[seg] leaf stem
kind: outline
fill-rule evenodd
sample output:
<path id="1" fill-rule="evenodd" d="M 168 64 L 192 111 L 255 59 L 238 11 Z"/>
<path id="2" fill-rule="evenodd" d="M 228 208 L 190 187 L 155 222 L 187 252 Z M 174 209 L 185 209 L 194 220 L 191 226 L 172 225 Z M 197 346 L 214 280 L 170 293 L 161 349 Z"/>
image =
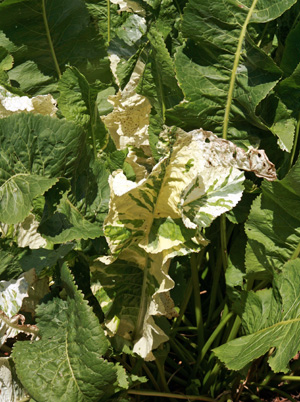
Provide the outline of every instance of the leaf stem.
<path id="1" fill-rule="evenodd" d="M 145 317 L 146 313 L 147 299 L 146 290 L 148 279 L 148 261 L 149 263 L 148 255 L 146 255 L 146 256 L 143 275 L 143 280 L 141 292 L 141 301 L 137 319 L 136 323 L 136 327 L 134 336 L 134 340 L 137 340 L 140 335 L 141 335 L 143 324 Z"/>
<path id="2" fill-rule="evenodd" d="M 222 260 L 223 264 L 224 272 L 227 270 L 228 264 L 227 245 L 226 226 L 226 216 L 227 215 L 223 214 L 220 219 L 220 223 L 221 243 L 221 250 Z"/>
<path id="3" fill-rule="evenodd" d="M 286 398 L 292 402 L 296 402 L 296 400 L 290 396 L 290 395 L 283 391 L 277 388 L 269 386 L 263 385 L 253 382 L 247 384 L 252 385 L 253 385 L 259 388 L 264 388 L 276 393 L 277 393 L 282 396 Z"/>
<path id="4" fill-rule="evenodd" d="M 296 376 L 282 375 L 276 375 L 272 378 L 277 379 L 275 380 L 279 382 L 284 381 L 291 381 L 300 382 L 300 376 Z"/>
<path id="5" fill-rule="evenodd" d="M 193 285 L 194 298 L 195 308 L 195 312 L 197 331 L 198 339 L 198 348 L 199 352 L 201 350 L 204 343 L 204 334 L 203 321 L 202 310 L 199 279 L 198 273 L 199 275 L 198 268 L 197 259 L 195 254 L 192 254 L 191 259 L 191 273 Z M 203 249 L 201 252 L 203 257 Z"/>
<path id="6" fill-rule="evenodd" d="M 111 36 L 111 19 L 110 4 L 110 0 L 107 0 L 107 37 L 108 45 L 110 44 Z"/>
<path id="7" fill-rule="evenodd" d="M 211 321 L 215 308 L 217 296 L 218 288 L 220 281 L 221 270 L 222 266 L 223 252 L 223 247 L 221 251 L 221 252 L 218 253 L 217 260 L 214 267 L 213 272 L 212 284 L 211 291 L 209 307 L 208 316 L 207 315 L 206 325 L 208 325 Z"/>
<path id="8" fill-rule="evenodd" d="M 191 296 L 193 289 L 193 287 L 192 278 L 190 278 L 185 291 L 184 293 L 184 297 L 181 304 L 180 309 L 179 315 L 174 322 L 172 330 L 174 330 L 179 326 L 181 322 L 185 312 Z"/>
<path id="9" fill-rule="evenodd" d="M 229 335 L 227 339 L 227 343 L 228 342 L 231 340 L 235 339 L 236 336 L 238 332 L 241 325 L 241 320 L 239 316 L 236 316 L 235 320 Z"/>
<path id="10" fill-rule="evenodd" d="M 262 39 L 263 40 L 266 33 L 268 29 L 269 23 L 266 23 L 263 30 L 261 37 L 258 43 L 257 44 L 258 47 L 260 47 L 262 43 Z"/>
<path id="11" fill-rule="evenodd" d="M 185 326 L 187 327 L 178 327 L 174 329 L 173 328 L 173 332 L 178 332 L 193 331 L 197 330 L 197 327 L 189 326 Z"/>
<path id="12" fill-rule="evenodd" d="M 300 253 L 300 242 L 297 247 L 294 251 L 290 259 L 290 260 L 294 260 L 294 259 L 298 258 L 298 257 Z"/>
<path id="13" fill-rule="evenodd" d="M 292 151 L 290 159 L 289 169 L 291 169 L 292 166 L 294 161 L 296 150 L 298 142 L 300 127 L 300 112 L 299 114 L 296 129 L 294 142 L 293 145 Z"/>
<path id="14" fill-rule="evenodd" d="M 246 30 L 258 0 L 253 0 L 252 6 L 250 8 L 242 28 L 238 43 L 237 49 L 236 49 L 234 62 L 230 80 L 228 95 L 225 109 L 223 129 L 223 139 L 227 139 L 228 126 L 229 122 L 229 117 L 231 106 L 233 96 L 233 92 L 236 78 L 236 74 L 240 58 L 242 46 L 246 34 Z"/>
<path id="15" fill-rule="evenodd" d="M 180 399 L 185 400 L 195 400 L 211 402 L 215 402 L 215 400 L 209 397 L 204 396 L 186 395 L 177 394 L 171 393 L 159 392 L 143 390 L 130 390 L 129 389 L 128 394 L 135 395 L 139 395 L 155 397 L 172 398 Z"/>
<path id="16" fill-rule="evenodd" d="M 42 0 L 42 11 L 43 19 L 45 27 L 46 33 L 47 38 L 51 53 L 54 63 L 58 78 L 60 78 L 62 74 L 61 73 L 60 69 L 56 56 L 52 40 L 49 27 L 46 13 L 46 9 L 45 0 Z"/>
<path id="17" fill-rule="evenodd" d="M 160 392 L 160 390 L 159 386 L 156 381 L 153 375 L 145 363 L 143 363 L 142 367 L 145 372 L 149 378 L 153 385 L 155 389 L 159 392 Z"/>
<path id="18" fill-rule="evenodd" d="M 225 318 L 222 320 L 209 338 L 206 342 L 202 349 L 200 354 L 198 356 L 195 367 L 195 373 L 196 373 L 200 364 L 211 346 L 223 328 L 231 318 L 234 315 L 232 311 L 231 313 L 227 314 Z"/>
<path id="19" fill-rule="evenodd" d="M 164 367 L 159 360 L 160 359 L 156 359 L 155 362 L 158 370 L 159 376 L 160 381 L 162 385 L 162 387 L 165 392 L 166 393 L 170 395 L 169 398 L 171 402 L 176 402 L 172 396 L 172 394 L 169 389 L 165 376 Z"/>
<path id="20" fill-rule="evenodd" d="M 93 151 L 94 157 L 96 160 L 97 156 L 96 142 L 95 127 L 98 114 L 98 111 L 96 101 L 94 107 L 94 112 L 93 121 L 91 123 L 91 132 L 93 147 Z"/>
<path id="21" fill-rule="evenodd" d="M 183 16 L 181 11 L 180 6 L 178 2 L 178 0 L 174 0 L 175 3 L 179 13 L 181 21 L 183 18 Z"/>

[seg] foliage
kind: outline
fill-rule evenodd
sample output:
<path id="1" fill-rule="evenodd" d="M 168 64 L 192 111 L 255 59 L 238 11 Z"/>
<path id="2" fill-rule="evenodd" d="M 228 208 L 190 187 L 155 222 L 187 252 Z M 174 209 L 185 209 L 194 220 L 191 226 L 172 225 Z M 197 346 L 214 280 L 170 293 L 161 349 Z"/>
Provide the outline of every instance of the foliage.
<path id="1" fill-rule="evenodd" d="M 1 0 L 0 5 L 0 278 L 1 397 L 6 402 L 25 401 L 131 401 L 138 395 L 159 399 L 184 394 L 186 399 L 234 401 L 285 396 L 291 400 L 297 388 L 293 384 L 299 380 L 299 259 L 300 247 L 299 216 L 300 178 L 299 139 L 299 80 L 300 0 L 209 0 L 110 0 L 41 1 L 33 0 Z"/>

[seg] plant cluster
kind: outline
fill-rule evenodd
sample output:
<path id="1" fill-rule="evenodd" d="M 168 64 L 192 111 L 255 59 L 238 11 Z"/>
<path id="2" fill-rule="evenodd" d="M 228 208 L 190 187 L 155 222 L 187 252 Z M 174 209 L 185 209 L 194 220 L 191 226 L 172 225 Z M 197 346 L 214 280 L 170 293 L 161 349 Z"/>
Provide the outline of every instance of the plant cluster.
<path id="1" fill-rule="evenodd" d="M 228 401 L 271 400 L 277 396 L 296 401 L 300 367 L 298 358 L 300 325 L 300 167 L 299 150 L 300 106 L 300 0 L 0 0 L 0 377 L 0 399 L 4 402 L 76 402 L 189 400 Z"/>

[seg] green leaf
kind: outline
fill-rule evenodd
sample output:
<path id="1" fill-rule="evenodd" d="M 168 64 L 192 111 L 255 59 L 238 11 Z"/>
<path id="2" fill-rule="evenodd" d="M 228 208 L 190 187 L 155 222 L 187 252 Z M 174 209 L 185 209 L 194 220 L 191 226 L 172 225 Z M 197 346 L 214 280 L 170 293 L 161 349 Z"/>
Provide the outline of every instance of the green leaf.
<path id="1" fill-rule="evenodd" d="M 0 250 L 0 258 L 1 262 L 0 275 L 0 280 L 7 280 L 14 279 L 21 275 L 22 273 L 23 272 L 19 262 L 19 257 L 8 251 Z"/>
<path id="2" fill-rule="evenodd" d="M 37 310 L 38 322 L 41 339 L 35 342 L 19 342 L 14 346 L 13 357 L 16 366 L 17 374 L 22 383 L 33 398 L 38 402 L 48 401 L 77 402 L 107 400 L 114 392 L 114 384 L 117 379 L 117 371 L 114 365 L 104 360 L 102 356 L 106 353 L 109 344 L 100 325 L 98 320 L 74 284 L 73 279 L 65 263 L 62 268 L 61 278 L 67 291 L 68 296 L 66 301 L 56 298 L 46 304 L 40 305 Z"/>
<path id="3" fill-rule="evenodd" d="M 286 76 L 290 76 L 294 71 L 297 67 L 300 54 L 299 46 L 300 30 L 300 23 L 298 23 L 294 29 L 291 29 L 286 39 L 285 45 L 280 65 L 281 68 L 284 72 Z"/>
<path id="4" fill-rule="evenodd" d="M 78 127 L 71 123 L 47 116 L 27 114 L 20 113 L 10 116 L 4 119 L 0 119 L 0 132 L 1 158 L 0 167 L 3 178 L 8 179 L 11 175 L 10 171 L 19 174 L 29 173 L 37 175 L 52 177 L 64 176 L 67 177 L 73 177 L 77 167 L 79 157 L 83 151 L 85 137 L 83 131 Z"/>
<path id="5" fill-rule="evenodd" d="M 0 120 L 0 187 L 1 202 L 0 221 L 7 223 L 15 223 L 22 222 L 29 213 L 33 206 L 33 199 L 42 194 L 56 183 L 58 176 L 72 177 L 76 171 L 79 157 L 84 146 L 84 136 L 82 131 L 73 124 L 47 116 L 27 114 L 16 114 Z"/>
<path id="6" fill-rule="evenodd" d="M 18 173 L 20 174 L 13 175 L 0 186 L 0 221 L 9 224 L 15 224 L 23 221 L 30 212 L 33 207 L 33 199 L 42 194 L 57 182 L 57 178 L 50 178 L 34 175 Z"/>
<path id="7" fill-rule="evenodd" d="M 297 334 L 300 329 L 300 303 L 299 294 L 300 282 L 299 278 L 300 260 L 296 259 L 285 264 L 281 273 L 276 274 L 273 285 L 274 289 L 266 289 L 257 293 L 249 292 L 245 295 L 244 303 L 242 306 L 242 318 L 244 327 L 249 335 L 243 336 L 213 350 L 218 357 L 230 370 L 242 370 L 247 364 L 265 354 L 271 348 L 276 348 L 267 361 L 274 372 L 288 372 L 288 363 L 296 354 L 300 347 L 300 343 Z"/>
<path id="8" fill-rule="evenodd" d="M 277 87 L 276 91 L 282 100 L 287 106 L 287 107 L 295 112 L 295 117 L 298 118 L 298 116 L 300 105 L 299 97 L 300 91 L 300 64 L 298 64 L 292 74 L 280 82 Z"/>
<path id="9" fill-rule="evenodd" d="M 6 49 L 1 46 L 0 49 L 0 72 L 1 70 L 3 71 L 10 70 L 13 66 L 13 58 Z"/>
<path id="10" fill-rule="evenodd" d="M 58 88 L 60 92 L 60 96 L 58 99 L 58 104 L 61 111 L 67 120 L 71 120 L 89 130 L 89 136 L 95 153 L 104 146 L 107 140 L 107 133 L 105 127 L 100 118 L 96 101 L 99 89 L 90 85 L 84 76 L 75 67 L 69 67 L 64 73 L 59 81 Z"/>
<path id="11" fill-rule="evenodd" d="M 172 0 L 161 0 L 159 6 L 160 6 L 158 12 L 157 17 L 154 23 L 157 31 L 163 35 L 165 41 L 168 37 L 174 40 L 172 33 L 173 29 L 175 32 L 176 24 L 181 16 L 178 11 L 180 1 L 175 2 Z M 175 40 L 175 43 L 177 39 L 178 41 L 178 36 Z M 183 3 L 185 4 L 185 0 Z"/>
<path id="12" fill-rule="evenodd" d="M 299 158 L 297 162 L 284 179 L 272 183 L 264 182 L 262 186 L 262 194 L 253 203 L 245 229 L 248 238 L 248 242 L 246 252 L 246 263 L 247 273 L 266 277 L 271 277 L 276 270 L 281 268 L 293 255 L 297 256 L 297 252 L 300 241 L 300 216 L 297 207 L 300 201 L 300 162 Z"/>
<path id="13" fill-rule="evenodd" d="M 11 53 L 15 60 L 15 68 L 30 60 L 34 62 L 43 75 L 52 77 L 52 84 L 64 70 L 66 65 L 70 64 L 79 68 L 93 80 L 101 76 L 102 80 L 107 81 L 111 78 L 108 61 L 106 54 L 104 41 L 98 36 L 95 27 L 91 22 L 89 14 L 82 0 L 74 0 L 71 5 L 67 0 L 44 1 L 34 0 L 27 0 L 12 2 L 6 0 L 0 4 L 0 25 L 7 39 L 0 40 L 0 45 L 6 48 L 7 42 L 15 46 Z M 18 82 L 20 86 L 26 85 L 25 78 L 20 73 Z"/>
<path id="14" fill-rule="evenodd" d="M 117 65 L 116 73 L 119 81 L 120 89 L 121 87 L 122 91 L 127 84 L 133 72 L 137 62 L 139 58 L 140 51 L 138 51 L 132 56 L 127 60 L 121 60 Z"/>
<path id="15" fill-rule="evenodd" d="M 257 128 L 266 132 L 267 128 L 256 115 L 256 108 L 275 86 L 281 77 L 281 71 L 264 51 L 256 46 L 247 32 L 248 24 L 267 22 L 276 18 L 294 4 L 295 0 L 280 1 L 280 6 L 274 5 L 272 1 L 232 2 L 226 3 L 226 7 L 220 7 L 219 0 L 214 0 L 210 2 L 194 0 L 190 0 L 184 11 L 182 30 L 184 35 L 189 39 L 184 49 L 179 49 L 175 58 L 176 75 L 187 102 L 183 102 L 166 113 L 171 122 L 186 128 L 203 127 L 218 133 L 222 131 L 224 139 L 228 134 L 232 137 L 249 141 L 249 124 L 253 126 L 251 131 L 263 136 Z"/>
<path id="16" fill-rule="evenodd" d="M 155 64 L 154 72 L 156 76 L 156 83 L 158 87 L 158 96 L 162 96 L 166 108 L 168 108 L 182 100 L 182 93 L 178 86 L 177 81 L 175 77 L 175 67 L 172 59 L 167 48 L 163 37 L 161 33 L 156 30 L 157 29 L 151 28 L 148 34 L 148 37 L 151 45 L 152 53 L 151 55 L 153 58 L 152 64 Z M 160 88 L 162 86 L 166 87 L 164 89 Z"/>
<path id="17" fill-rule="evenodd" d="M 53 80 L 51 76 L 43 74 L 40 70 L 35 62 L 28 60 L 23 63 L 16 66 L 8 72 L 8 76 L 12 83 L 14 82 L 19 84 L 19 89 L 24 92 L 28 93 L 32 93 L 36 95 L 43 94 L 47 94 L 52 93 L 57 90 L 57 84 Z"/>
<path id="18" fill-rule="evenodd" d="M 57 205 L 56 211 L 46 219 L 42 220 L 40 227 L 40 231 L 47 240 L 56 244 L 69 242 L 73 240 L 86 239 L 93 239 L 102 235 L 102 227 L 97 223 L 92 223 L 85 219 L 84 215 L 72 204 L 68 198 L 68 194 L 66 192 L 61 199 L 59 205 Z"/>
<path id="19" fill-rule="evenodd" d="M 113 108 L 112 104 L 108 102 L 108 97 L 115 94 L 115 88 L 113 87 L 107 87 L 109 88 L 103 90 L 98 93 L 96 102 L 97 102 L 98 111 L 100 116 L 105 115 L 109 113 L 113 110 Z"/>
<path id="20" fill-rule="evenodd" d="M 283 151 L 291 152 L 294 140 L 294 134 L 296 126 L 296 120 L 291 115 L 284 103 L 276 96 L 270 95 L 260 106 L 260 111 L 259 115 L 262 120 L 274 135 L 278 136 L 278 144 Z M 281 82 L 277 88 L 282 90 Z"/>
<path id="21" fill-rule="evenodd" d="M 49 250 L 41 248 L 33 250 L 29 253 L 23 256 L 22 257 L 19 262 L 20 266 L 24 271 L 28 271 L 33 268 L 35 268 L 37 275 L 40 275 L 45 268 L 51 267 L 55 265 L 58 261 L 62 259 L 74 248 L 74 244 L 70 243 L 71 244 L 64 244 L 60 246 L 54 250 Z"/>
<path id="22" fill-rule="evenodd" d="M 92 160 L 88 166 L 85 160 L 80 174 L 76 183 L 73 187 L 73 192 L 74 196 L 71 199 L 76 207 L 85 218 L 91 221 L 96 221 L 102 227 L 103 222 L 107 214 L 110 195 L 110 191 L 108 183 L 109 171 L 104 163 L 102 163 L 98 160 Z M 106 156 L 107 162 L 113 154 L 114 152 L 109 155 L 111 156 Z"/>

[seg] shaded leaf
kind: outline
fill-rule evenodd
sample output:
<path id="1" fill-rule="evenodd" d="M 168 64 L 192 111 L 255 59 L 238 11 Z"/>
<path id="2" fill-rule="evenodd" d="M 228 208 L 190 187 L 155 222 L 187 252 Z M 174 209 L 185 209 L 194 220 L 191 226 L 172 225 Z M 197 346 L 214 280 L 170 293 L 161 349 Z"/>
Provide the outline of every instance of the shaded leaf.
<path id="1" fill-rule="evenodd" d="M 50 267 L 54 266 L 57 262 L 65 257 L 74 247 L 73 242 L 68 244 L 64 244 L 60 245 L 57 249 L 53 250 L 49 250 L 40 248 L 40 249 L 33 250 L 28 254 L 24 255 L 20 260 L 19 263 L 21 267 L 24 271 L 28 271 L 33 268 L 35 269 L 38 275 L 40 275 L 44 269 Z"/>
<path id="2" fill-rule="evenodd" d="M 14 255 L 13 253 L 8 251 L 0 250 L 0 258 L 1 262 L 0 273 L 0 280 L 7 280 L 14 279 L 21 275 L 22 271 L 22 269 L 19 263 L 19 259 L 18 255 Z"/>
<path id="3" fill-rule="evenodd" d="M 1 402 L 21 402 L 27 399 L 28 395 L 24 388 L 21 385 L 16 375 L 14 365 L 11 359 L 6 357 L 0 357 L 0 379 L 1 377 L 0 386 Z"/>
<path id="4" fill-rule="evenodd" d="M 256 142 L 260 136 L 264 136 L 268 128 L 259 118 L 256 114 L 256 109 L 261 101 L 268 95 L 278 82 L 281 77 L 281 71 L 270 57 L 261 49 L 256 46 L 247 32 L 247 25 L 253 23 L 265 23 L 278 17 L 296 2 L 293 0 L 280 2 L 280 6 L 270 1 L 258 1 L 255 8 L 249 6 L 249 2 L 231 2 L 220 8 L 219 0 L 214 0 L 210 2 L 194 0 L 190 0 L 184 11 L 182 30 L 186 38 L 190 39 L 184 48 L 179 49 L 176 54 L 175 61 L 176 74 L 180 86 L 185 96 L 186 100 L 167 112 L 169 121 L 184 128 L 204 127 L 218 133 L 223 131 L 223 135 L 228 135 L 232 138 L 248 141 L 254 143 L 254 138 L 249 137 L 249 133 L 257 135 Z"/>
<path id="5" fill-rule="evenodd" d="M 14 346 L 13 355 L 18 376 L 32 397 L 39 402 L 51 400 L 64 402 L 79 401 L 97 401 L 101 398 L 108 399 L 114 392 L 114 384 L 117 379 L 116 369 L 113 364 L 106 361 L 102 358 L 108 348 L 108 343 L 98 320 L 74 284 L 68 268 L 65 264 L 62 268 L 62 279 L 68 294 L 67 300 L 55 299 L 48 303 L 40 305 L 37 310 L 41 340 L 33 343 L 27 342 L 19 342 Z"/>
<path id="6" fill-rule="evenodd" d="M 33 199 L 42 194 L 56 183 L 57 179 L 52 177 L 52 179 L 36 175 L 24 174 L 19 173 L 19 174 L 11 176 L 8 180 L 3 183 L 0 188 L 0 203 L 1 207 L 0 212 L 0 220 L 5 223 L 10 224 L 15 224 L 24 220 L 31 210 L 33 206 Z"/>
<path id="7" fill-rule="evenodd" d="M 20 113 L 10 116 L 4 119 L 0 119 L 0 144 L 1 148 L 0 171 L 0 185 L 1 199 L 0 220 L 5 223 L 15 223 L 22 222 L 30 212 L 33 206 L 32 202 L 34 198 L 42 194 L 56 183 L 58 176 L 72 177 L 76 171 L 79 157 L 84 146 L 84 135 L 80 128 L 68 122 L 47 116 L 27 114 Z"/>
<path id="8" fill-rule="evenodd" d="M 271 277 L 276 270 L 281 269 L 285 262 L 287 261 L 297 252 L 300 241 L 300 216 L 298 212 L 299 199 L 300 195 L 300 160 L 298 160 L 295 166 L 289 172 L 284 179 L 272 183 L 264 182 L 262 185 L 262 194 L 253 203 L 245 228 L 248 239 L 246 254 L 246 265 L 247 273 L 257 275 Z"/>
<path id="9" fill-rule="evenodd" d="M 107 140 L 107 135 L 106 130 L 99 116 L 98 107 L 96 101 L 99 89 L 89 84 L 84 75 L 79 72 L 75 67 L 68 67 L 60 79 L 58 86 L 60 93 L 58 100 L 59 107 L 66 119 L 72 121 L 81 126 L 89 130 L 90 141 L 95 149 L 95 151 L 103 146 Z"/>
<path id="10" fill-rule="evenodd" d="M 300 283 L 299 279 L 300 259 L 289 262 L 284 266 L 281 273 L 276 274 L 273 285 L 275 289 L 266 289 L 256 293 L 250 292 L 245 295 L 242 316 L 244 327 L 249 335 L 244 336 L 229 342 L 213 350 L 217 356 L 229 369 L 238 370 L 244 368 L 247 364 L 265 354 L 272 347 L 277 348 L 271 355 L 268 360 L 270 366 L 274 372 L 288 372 L 288 363 L 296 354 L 300 347 L 299 339 L 297 335 L 300 327 L 300 308 L 299 291 Z"/>
<path id="11" fill-rule="evenodd" d="M 14 46 L 12 54 L 15 60 L 15 68 L 30 60 L 33 61 L 41 72 L 47 76 L 52 76 L 52 83 L 60 73 L 59 68 L 62 72 L 68 64 L 79 67 L 82 72 L 86 72 L 92 80 L 100 76 L 104 81 L 110 79 L 109 66 L 105 50 L 105 45 L 91 23 L 89 14 L 82 0 L 74 0 L 71 5 L 68 1 L 57 0 L 41 2 L 37 0 L 22 0 L 24 1 L 13 2 L 5 1 L 0 4 L 0 25 L 6 37 L 6 41 L 0 39 L 0 45 L 6 48 L 8 39 Z M 24 85 L 22 74 L 19 74 L 19 85 Z M 51 50 L 51 44 L 54 50 Z"/>
<path id="12" fill-rule="evenodd" d="M 42 221 L 40 227 L 40 231 L 46 239 L 53 243 L 65 243 L 73 240 L 86 239 L 93 239 L 102 235 L 102 227 L 97 223 L 92 223 L 85 219 L 85 218 L 76 207 L 70 201 L 65 193 L 62 198 L 53 215 L 51 215 Z"/>

